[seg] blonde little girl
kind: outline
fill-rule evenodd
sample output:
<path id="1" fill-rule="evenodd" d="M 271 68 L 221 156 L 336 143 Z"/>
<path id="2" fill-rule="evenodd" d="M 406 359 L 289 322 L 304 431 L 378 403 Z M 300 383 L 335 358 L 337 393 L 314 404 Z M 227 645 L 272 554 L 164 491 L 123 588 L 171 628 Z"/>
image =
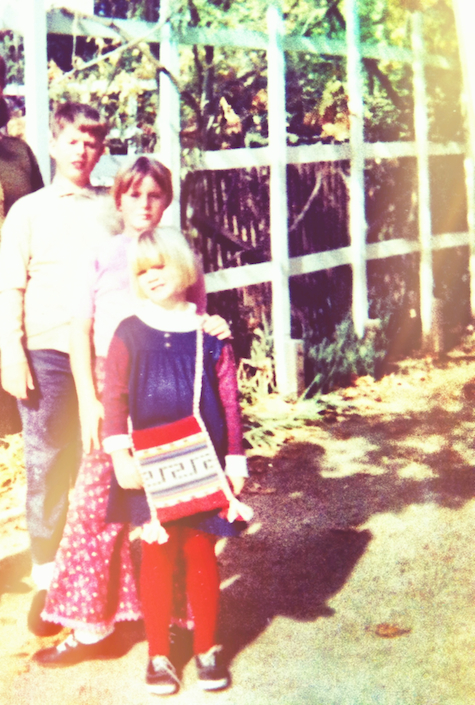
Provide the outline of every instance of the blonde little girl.
<path id="1" fill-rule="evenodd" d="M 116 477 L 112 480 L 107 519 L 113 522 L 128 522 L 142 526 L 142 561 L 140 579 L 141 597 L 149 651 L 146 681 L 149 692 L 166 695 L 176 692 L 180 684 L 174 668 L 169 659 L 169 629 L 173 600 L 173 578 L 177 557 L 181 553 L 185 559 L 187 595 L 194 619 L 194 649 L 199 687 L 205 690 L 217 690 L 229 686 L 229 677 L 216 636 L 219 594 L 219 578 L 214 546 L 217 535 L 238 535 L 237 527 L 215 510 L 168 522 L 157 530 L 135 461 L 131 454 L 128 427 L 129 414 L 134 429 L 145 429 L 173 422 L 192 415 L 198 338 L 197 330 L 202 324 L 195 305 L 187 301 L 186 291 L 197 279 L 196 261 L 185 240 L 178 232 L 159 228 L 155 233 L 142 235 L 133 245 L 131 267 L 140 297 L 134 315 L 122 321 L 113 337 L 107 358 L 104 394 L 104 448 L 111 453 Z M 205 333 L 203 341 L 203 368 L 200 413 L 215 449 L 236 494 L 242 489 L 247 470 L 243 447 L 234 358 L 231 345 Z M 238 503 L 242 515 L 248 509 Z"/>
<path id="2" fill-rule="evenodd" d="M 35 660 L 45 666 L 67 666 L 95 656 L 104 651 L 108 643 L 102 641 L 112 633 L 116 622 L 141 619 L 142 613 L 138 598 L 130 554 L 129 527 L 121 523 L 105 523 L 105 515 L 110 483 L 113 472 L 110 457 L 100 449 L 100 426 L 103 414 L 101 399 L 105 358 L 113 333 L 120 321 L 132 312 L 134 296 L 131 289 L 128 265 L 128 250 L 140 234 L 156 227 L 173 197 L 171 175 L 167 167 L 151 157 L 142 156 L 120 171 L 113 186 L 112 196 L 123 223 L 123 231 L 100 246 L 79 278 L 76 309 L 71 332 L 71 362 L 78 395 L 84 456 L 76 483 L 61 544 L 56 556 L 53 576 L 42 615 L 43 619 L 74 629 L 73 633 L 58 645 L 37 652 Z M 203 273 L 186 294 L 202 313 L 206 306 Z M 213 334 L 229 335 L 227 325 L 218 317 L 209 317 L 204 323 Z"/>

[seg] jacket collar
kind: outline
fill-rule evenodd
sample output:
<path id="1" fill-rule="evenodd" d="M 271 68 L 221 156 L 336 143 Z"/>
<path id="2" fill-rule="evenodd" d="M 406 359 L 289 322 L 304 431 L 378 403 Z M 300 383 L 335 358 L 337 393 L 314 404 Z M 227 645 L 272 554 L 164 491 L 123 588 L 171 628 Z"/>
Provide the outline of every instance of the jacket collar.
<path id="1" fill-rule="evenodd" d="M 95 196 L 96 194 L 94 187 L 90 184 L 82 188 L 74 184 L 60 174 L 57 173 L 54 178 L 50 188 L 54 189 L 58 196 L 62 197 L 64 196 L 79 195 L 83 197 L 91 198 Z"/>

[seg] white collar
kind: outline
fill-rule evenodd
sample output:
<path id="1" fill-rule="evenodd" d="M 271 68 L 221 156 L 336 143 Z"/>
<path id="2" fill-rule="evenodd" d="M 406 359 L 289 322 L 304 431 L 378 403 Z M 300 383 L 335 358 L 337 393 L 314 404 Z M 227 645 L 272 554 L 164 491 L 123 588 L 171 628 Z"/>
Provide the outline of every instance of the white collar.
<path id="1" fill-rule="evenodd" d="M 54 177 L 51 187 L 56 191 L 59 196 L 63 196 L 80 195 L 85 197 L 92 198 L 96 196 L 97 192 L 91 184 L 88 184 L 82 187 L 76 185 L 57 172 Z"/>
<path id="2" fill-rule="evenodd" d="M 174 332 L 187 332 L 197 330 L 201 323 L 201 317 L 196 312 L 196 305 L 187 301 L 186 308 L 178 311 L 165 309 L 149 300 L 137 300 L 135 307 L 135 312 L 138 318 L 147 325 L 158 330 Z"/>

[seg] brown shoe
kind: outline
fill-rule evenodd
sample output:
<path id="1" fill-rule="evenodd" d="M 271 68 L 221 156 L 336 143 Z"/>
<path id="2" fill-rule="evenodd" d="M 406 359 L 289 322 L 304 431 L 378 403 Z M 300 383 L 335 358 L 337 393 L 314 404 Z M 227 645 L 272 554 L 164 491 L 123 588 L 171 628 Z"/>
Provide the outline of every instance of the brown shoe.
<path id="1" fill-rule="evenodd" d="M 84 661 L 93 659 L 104 654 L 104 645 L 105 639 L 93 644 L 84 644 L 76 640 L 74 634 L 70 634 L 66 639 L 57 645 L 40 650 L 33 655 L 33 661 L 45 667 L 64 667 L 74 665 Z"/>

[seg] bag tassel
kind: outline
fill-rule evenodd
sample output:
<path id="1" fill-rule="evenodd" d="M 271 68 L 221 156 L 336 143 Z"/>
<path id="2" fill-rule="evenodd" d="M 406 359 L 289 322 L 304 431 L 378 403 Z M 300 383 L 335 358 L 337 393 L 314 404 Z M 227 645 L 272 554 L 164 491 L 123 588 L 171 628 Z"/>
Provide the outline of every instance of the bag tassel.
<path id="1" fill-rule="evenodd" d="M 248 505 L 245 504 L 238 499 L 234 495 L 229 503 L 229 506 L 226 519 L 231 523 L 239 519 L 248 522 L 252 520 L 254 513 L 253 509 Z"/>
<path id="2" fill-rule="evenodd" d="M 163 544 L 167 543 L 169 536 L 167 532 L 157 517 L 156 516 L 147 523 L 143 525 L 141 535 L 142 540 L 150 544 L 154 543 Z"/>

